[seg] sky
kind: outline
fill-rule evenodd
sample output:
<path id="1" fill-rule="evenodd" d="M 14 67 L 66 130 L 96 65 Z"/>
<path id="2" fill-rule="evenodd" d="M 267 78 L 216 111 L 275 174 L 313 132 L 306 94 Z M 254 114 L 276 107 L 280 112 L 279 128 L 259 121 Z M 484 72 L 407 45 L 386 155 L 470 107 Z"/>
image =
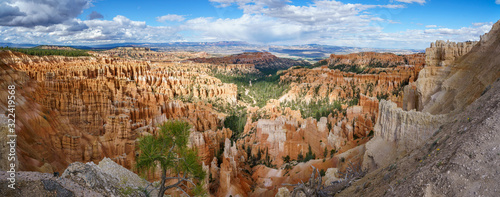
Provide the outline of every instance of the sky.
<path id="1" fill-rule="evenodd" d="M 0 0 L 0 43 L 46 44 L 63 45 L 92 45 L 118 43 L 212 42 L 219 41 L 243 41 L 256 44 L 287 45 L 318 44 L 357 47 L 424 49 L 436 40 L 464 41 L 479 40 L 480 36 L 490 30 L 492 25 L 500 19 L 500 0 L 377 0 L 225 0 L 164 0 L 158 1 L 138 0 Z"/>

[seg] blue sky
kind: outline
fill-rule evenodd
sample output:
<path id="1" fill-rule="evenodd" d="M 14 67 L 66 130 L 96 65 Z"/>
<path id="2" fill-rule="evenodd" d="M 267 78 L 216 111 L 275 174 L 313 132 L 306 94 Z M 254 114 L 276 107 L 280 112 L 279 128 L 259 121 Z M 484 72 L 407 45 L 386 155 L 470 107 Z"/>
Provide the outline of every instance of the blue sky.
<path id="1" fill-rule="evenodd" d="M 431 42 L 439 39 L 455 41 L 478 40 L 480 36 L 491 29 L 491 25 L 500 19 L 500 0 L 461 1 L 411 0 L 321 0 L 309 1 L 287 0 L 196 0 L 190 1 L 174 0 L 152 1 L 120 0 L 0 0 L 0 42 L 44 44 L 81 44 L 86 45 L 128 42 L 227 41 L 245 41 L 251 43 L 281 45 L 310 44 L 322 44 L 361 47 L 424 49 Z"/>

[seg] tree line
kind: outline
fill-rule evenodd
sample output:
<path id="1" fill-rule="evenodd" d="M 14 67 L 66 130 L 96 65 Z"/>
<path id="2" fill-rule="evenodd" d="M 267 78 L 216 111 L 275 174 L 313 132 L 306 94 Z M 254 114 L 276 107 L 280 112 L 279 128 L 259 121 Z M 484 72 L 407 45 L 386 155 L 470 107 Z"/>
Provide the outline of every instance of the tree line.
<path id="1" fill-rule="evenodd" d="M 53 56 L 51 55 L 60 56 L 76 57 L 81 56 L 92 56 L 85 50 L 69 50 L 53 49 L 49 49 L 31 48 L 18 48 L 4 47 L 0 47 L 0 50 L 9 50 L 15 52 L 20 52 L 28 55 L 41 56 Z"/>

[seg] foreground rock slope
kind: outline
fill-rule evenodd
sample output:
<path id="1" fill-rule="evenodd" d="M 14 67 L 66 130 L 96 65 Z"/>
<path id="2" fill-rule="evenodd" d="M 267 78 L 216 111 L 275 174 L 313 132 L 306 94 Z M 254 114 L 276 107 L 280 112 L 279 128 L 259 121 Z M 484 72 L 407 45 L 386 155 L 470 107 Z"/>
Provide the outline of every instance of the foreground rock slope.
<path id="1" fill-rule="evenodd" d="M 20 172 L 16 174 L 16 191 L 7 187 L 7 173 L 0 171 L 0 195 L 5 196 L 59 196 L 69 197 L 73 196 L 77 197 L 118 196 L 133 196 L 140 197 L 149 195 L 154 196 L 158 193 L 153 189 L 149 182 L 141 178 L 137 175 L 114 162 L 108 158 L 105 158 L 96 165 L 92 162 L 84 163 L 77 162 L 70 165 L 68 167 L 60 177 L 55 176 L 51 173 L 29 172 Z"/>
<path id="2" fill-rule="evenodd" d="M 439 41 L 426 51 L 428 66 L 421 71 L 418 80 L 406 88 L 415 88 L 415 91 L 404 90 L 412 99 L 405 99 L 407 102 L 415 98 L 418 104 L 413 106 L 420 111 L 407 107 L 407 111 L 395 108 L 390 102 L 381 102 L 379 110 L 380 118 L 375 127 L 375 136 L 367 145 L 363 165 L 373 171 L 344 191 L 339 196 L 365 195 L 376 196 L 495 196 L 498 192 L 500 153 L 499 147 L 500 137 L 499 113 L 500 71 L 500 51 L 497 46 L 500 42 L 500 22 L 496 22 L 489 33 L 485 34 L 478 43 L 446 43 Z"/>

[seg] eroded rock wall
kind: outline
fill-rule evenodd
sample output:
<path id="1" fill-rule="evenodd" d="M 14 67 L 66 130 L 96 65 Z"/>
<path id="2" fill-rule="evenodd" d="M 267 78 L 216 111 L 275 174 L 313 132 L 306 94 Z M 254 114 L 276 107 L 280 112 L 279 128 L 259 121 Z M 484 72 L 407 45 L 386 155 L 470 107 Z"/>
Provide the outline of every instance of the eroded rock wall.
<path id="1" fill-rule="evenodd" d="M 374 129 L 375 133 L 375 137 L 366 144 L 367 152 L 365 153 L 363 166 L 373 170 L 379 167 L 387 165 L 399 156 L 411 152 L 414 148 L 426 143 L 429 138 L 436 132 L 446 119 L 446 116 L 442 115 L 433 115 L 428 113 L 415 111 L 416 110 L 405 111 L 400 108 L 398 108 L 394 102 L 382 100 L 379 105 L 379 117 Z"/>
<path id="2" fill-rule="evenodd" d="M 448 66 L 452 64 L 456 59 L 466 54 L 478 43 L 477 41 L 463 42 L 453 42 L 447 41 L 439 40 L 431 44 L 430 47 L 426 49 L 425 58 L 425 62 L 427 66 Z"/>
<path id="3" fill-rule="evenodd" d="M 348 100 L 356 97 L 360 94 L 370 97 L 381 97 L 392 100 L 401 106 L 403 98 L 401 94 L 405 84 L 412 82 L 416 79 L 415 67 L 409 67 L 401 66 L 376 74 L 357 74 L 344 72 L 324 67 L 311 69 L 290 69 L 285 71 L 280 80 L 285 83 L 290 83 L 291 89 L 285 95 L 280 98 L 280 102 L 301 101 L 309 102 L 328 98 L 328 102 L 333 102 L 337 100 Z"/>
<path id="4" fill-rule="evenodd" d="M 150 64 L 144 61 L 126 60 L 110 58 L 81 57 L 75 58 L 53 56 L 49 57 L 36 57 L 8 51 L 0 52 L 2 71 L 2 86 L 18 84 L 18 108 L 16 112 L 19 118 L 17 132 L 19 136 L 18 151 L 21 166 L 19 170 L 30 170 L 47 172 L 60 171 L 72 162 L 78 161 L 85 162 L 92 161 L 96 162 L 107 156 L 124 167 L 131 169 L 134 163 L 136 139 L 144 135 L 155 134 L 157 125 L 168 119 L 184 119 L 192 124 L 194 133 L 191 144 L 200 145 L 200 154 L 208 163 L 213 156 L 214 149 L 218 150 L 223 140 L 231 135 L 231 131 L 220 130 L 224 115 L 213 111 L 210 104 L 205 104 L 202 100 L 212 100 L 216 102 L 235 103 L 237 88 L 234 84 L 224 84 L 218 79 L 205 74 L 214 70 L 215 65 L 201 64 L 183 65 L 172 63 L 158 63 Z M 226 66 L 220 69 L 247 69 L 245 66 Z M 204 143 L 196 143 L 196 139 L 202 139 Z M 191 101 L 190 97 L 197 98 L 198 102 Z M 185 102 L 175 98 L 184 98 Z M 2 107 L 8 106 L 3 102 Z"/>
<path id="5" fill-rule="evenodd" d="M 222 57 L 202 58 L 194 58 L 189 60 L 202 63 L 223 64 L 253 64 L 258 69 L 287 69 L 293 66 L 302 65 L 311 65 L 307 62 L 303 61 L 299 61 L 286 58 L 279 58 L 275 56 L 268 52 L 248 52 L 239 54 Z"/>
<path id="6" fill-rule="evenodd" d="M 354 53 L 345 55 L 341 55 L 331 54 L 329 59 L 327 59 L 328 65 L 334 66 L 343 64 L 344 65 L 357 65 L 362 67 L 371 66 L 394 67 L 400 65 L 409 65 L 422 66 L 424 63 L 424 55 L 422 54 L 398 55 L 391 53 L 364 52 L 359 53 Z"/>
<path id="7" fill-rule="evenodd" d="M 489 33 L 481 37 L 479 42 L 458 43 L 438 41 L 426 50 L 426 61 L 428 65 L 420 73 L 417 81 L 405 87 L 405 101 L 403 105 L 406 111 L 397 107 L 393 102 L 382 101 L 379 106 L 379 117 L 375 127 L 375 137 L 366 144 L 367 150 L 364 157 L 364 166 L 373 169 L 384 166 L 394 161 L 397 157 L 402 156 L 425 143 L 448 119 L 463 110 L 483 93 L 487 86 L 491 84 L 500 77 L 500 47 L 500 22 L 496 22 Z"/>

